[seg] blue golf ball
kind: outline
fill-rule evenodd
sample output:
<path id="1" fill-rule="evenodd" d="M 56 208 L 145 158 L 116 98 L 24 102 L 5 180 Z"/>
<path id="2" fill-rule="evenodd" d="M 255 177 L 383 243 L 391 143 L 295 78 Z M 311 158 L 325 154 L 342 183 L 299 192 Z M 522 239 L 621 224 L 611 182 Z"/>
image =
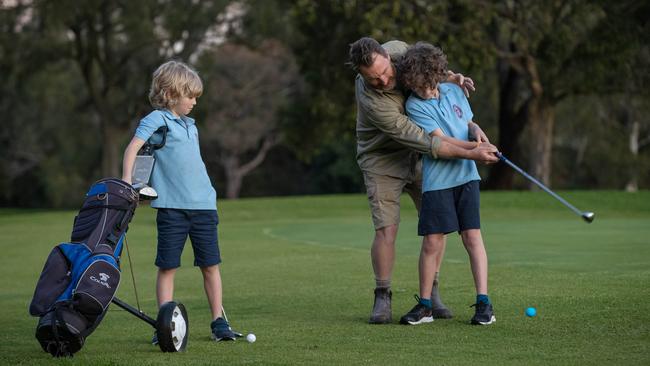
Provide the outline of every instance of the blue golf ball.
<path id="1" fill-rule="evenodd" d="M 536 315 L 536 309 L 533 307 L 527 307 L 525 311 L 526 316 L 531 317 L 537 316 Z"/>

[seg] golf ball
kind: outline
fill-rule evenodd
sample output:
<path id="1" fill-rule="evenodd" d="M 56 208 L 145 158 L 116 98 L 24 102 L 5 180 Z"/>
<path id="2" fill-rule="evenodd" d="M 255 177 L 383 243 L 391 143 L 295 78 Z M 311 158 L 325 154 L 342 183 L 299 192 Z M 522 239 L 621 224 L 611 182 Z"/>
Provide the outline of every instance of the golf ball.
<path id="1" fill-rule="evenodd" d="M 526 316 L 531 317 L 537 316 L 536 315 L 536 309 L 533 307 L 527 307 L 525 311 Z"/>
<path id="2" fill-rule="evenodd" d="M 246 336 L 246 340 L 250 343 L 254 343 L 256 341 L 256 337 L 255 334 L 251 333 L 250 333 Z"/>

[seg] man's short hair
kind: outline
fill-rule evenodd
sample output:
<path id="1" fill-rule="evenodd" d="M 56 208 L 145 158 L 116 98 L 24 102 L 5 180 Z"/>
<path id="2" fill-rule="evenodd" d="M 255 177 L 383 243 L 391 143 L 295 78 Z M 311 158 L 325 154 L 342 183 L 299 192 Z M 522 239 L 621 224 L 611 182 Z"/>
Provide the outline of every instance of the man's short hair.
<path id="1" fill-rule="evenodd" d="M 419 42 L 409 48 L 397 64 L 398 72 L 401 84 L 412 90 L 428 87 L 434 88 L 437 84 L 447 80 L 447 70 L 448 65 L 446 56 L 441 48 L 437 47 L 425 42 Z"/>
<path id="2" fill-rule="evenodd" d="M 354 71 L 358 72 L 361 66 L 368 67 L 372 65 L 374 60 L 373 55 L 376 53 L 388 58 L 388 52 L 375 39 L 368 37 L 363 37 L 350 45 L 348 66 L 350 66 Z"/>

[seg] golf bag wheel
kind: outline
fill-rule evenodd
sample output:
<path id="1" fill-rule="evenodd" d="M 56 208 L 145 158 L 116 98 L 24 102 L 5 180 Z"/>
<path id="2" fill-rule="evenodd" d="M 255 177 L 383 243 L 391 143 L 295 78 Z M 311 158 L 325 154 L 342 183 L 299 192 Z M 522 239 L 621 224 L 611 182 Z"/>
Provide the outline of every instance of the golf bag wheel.
<path id="1" fill-rule="evenodd" d="M 156 327 L 160 349 L 164 352 L 177 352 L 186 350 L 189 334 L 189 321 L 186 310 L 183 304 L 171 301 L 162 305 L 159 311 L 156 323 Z"/>

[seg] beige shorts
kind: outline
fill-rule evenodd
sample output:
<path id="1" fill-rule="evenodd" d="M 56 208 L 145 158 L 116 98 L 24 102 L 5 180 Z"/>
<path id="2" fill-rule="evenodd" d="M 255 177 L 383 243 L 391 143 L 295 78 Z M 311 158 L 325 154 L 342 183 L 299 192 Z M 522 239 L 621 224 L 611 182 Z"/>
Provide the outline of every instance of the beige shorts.
<path id="1" fill-rule="evenodd" d="M 364 180 L 366 188 L 374 226 L 376 230 L 387 226 L 400 224 L 400 199 L 403 192 L 408 193 L 412 199 L 418 212 L 420 211 L 422 194 L 421 189 L 422 185 L 420 164 L 414 169 L 411 175 L 406 178 L 399 178 L 367 172 L 363 171 Z"/>

